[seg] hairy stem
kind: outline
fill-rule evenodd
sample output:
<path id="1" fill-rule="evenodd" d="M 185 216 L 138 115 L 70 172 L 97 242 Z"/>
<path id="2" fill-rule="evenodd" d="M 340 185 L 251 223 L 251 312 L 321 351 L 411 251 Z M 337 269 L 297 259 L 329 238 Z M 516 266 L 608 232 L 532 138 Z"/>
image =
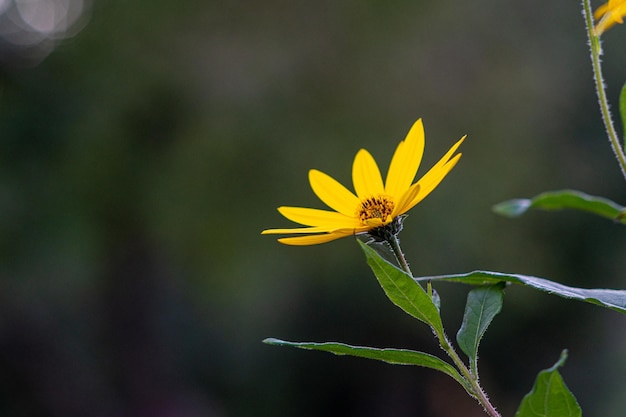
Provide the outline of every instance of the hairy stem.
<path id="1" fill-rule="evenodd" d="M 463 376 L 468 381 L 469 386 L 464 387 L 472 397 L 474 397 L 481 405 L 489 416 L 494 417 L 502 417 L 491 403 L 488 397 L 483 389 L 480 385 L 478 375 L 473 375 L 455 350 L 444 332 L 440 332 L 431 327 L 433 331 L 437 336 L 441 348 L 449 356 Z M 409 276 L 413 277 L 411 270 L 401 249 L 399 240 L 396 234 L 392 237 L 386 240 L 393 253 L 401 267 Z M 427 286 L 428 295 L 432 298 L 432 287 L 430 279 Z"/>
<path id="2" fill-rule="evenodd" d="M 590 0 L 583 0 L 583 13 L 585 20 L 589 42 L 591 53 L 591 59 L 596 91 L 603 120 L 609 141 L 624 177 L 626 180 L 626 157 L 615 129 L 611 118 L 608 101 L 606 95 L 605 86 L 602 74 L 601 63 L 600 57 L 602 52 L 599 36 L 596 36 L 594 29 L 593 18 Z"/>
<path id="3" fill-rule="evenodd" d="M 404 255 L 401 249 L 399 239 L 397 235 L 393 235 L 393 236 L 386 240 L 386 242 L 389 246 L 397 260 L 402 269 L 408 274 L 413 277 L 412 273 Z"/>
<path id="4" fill-rule="evenodd" d="M 486 393 L 479 383 L 478 375 L 473 375 L 461 359 L 448 340 L 446 335 L 444 334 L 439 336 L 440 338 L 440 346 L 452 360 L 463 376 L 467 379 L 471 386 L 472 390 L 471 394 L 482 406 L 487 414 L 492 417 L 502 417 L 491 403 Z"/>

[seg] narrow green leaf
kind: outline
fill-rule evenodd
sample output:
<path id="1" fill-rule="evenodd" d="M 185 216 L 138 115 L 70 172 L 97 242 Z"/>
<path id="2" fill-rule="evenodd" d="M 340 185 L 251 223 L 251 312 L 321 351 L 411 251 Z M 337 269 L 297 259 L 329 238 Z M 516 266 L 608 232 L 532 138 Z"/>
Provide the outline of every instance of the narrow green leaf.
<path id="1" fill-rule="evenodd" d="M 626 224 L 626 219 L 624 215 L 626 208 L 606 198 L 593 196 L 574 190 L 562 190 L 556 191 L 545 192 L 530 199 L 516 199 L 505 201 L 494 206 L 493 209 L 495 213 L 508 217 L 519 217 L 530 209 L 539 209 L 553 211 L 557 210 L 572 209 L 589 212 L 621 223 Z"/>
<path id="2" fill-rule="evenodd" d="M 582 413 L 581 409 L 572 393 L 568 389 L 557 369 L 563 365 L 567 357 L 567 351 L 564 349 L 559 360 L 554 366 L 539 373 L 532 389 L 523 399 L 517 412 L 515 417 L 581 417 Z"/>
<path id="3" fill-rule="evenodd" d="M 439 312 L 432 300 L 421 286 L 413 278 L 384 259 L 373 249 L 361 241 L 357 240 L 365 254 L 368 263 L 386 294 L 389 299 L 396 305 L 410 315 L 432 326 L 439 335 L 443 335 L 443 326 Z"/>
<path id="4" fill-rule="evenodd" d="M 457 334 L 457 341 L 461 350 L 470 358 L 470 366 L 473 374 L 477 376 L 477 357 L 479 344 L 487 328 L 493 319 L 501 310 L 503 302 L 503 291 L 504 283 L 499 283 L 494 285 L 482 286 L 474 289 L 469 292 L 462 324 Z"/>
<path id="5" fill-rule="evenodd" d="M 626 313 L 626 290 L 602 289 L 587 289 L 568 286 L 542 278 L 517 274 L 509 274 L 497 272 L 485 271 L 474 271 L 469 273 L 424 277 L 416 278 L 417 281 L 438 280 L 443 280 L 453 282 L 458 282 L 473 285 L 479 285 L 494 284 L 502 281 L 526 286 L 551 294 L 557 295 L 565 298 L 578 300 L 605 307 L 622 313 Z"/>
<path id="6" fill-rule="evenodd" d="M 329 352 L 338 355 L 346 355 L 377 360 L 396 365 L 412 365 L 424 367 L 440 371 L 450 376 L 458 382 L 465 388 L 469 388 L 468 383 L 453 366 L 437 357 L 423 352 L 401 349 L 386 348 L 382 349 L 369 347 L 353 346 L 341 343 L 331 342 L 318 343 L 314 342 L 293 342 L 285 341 L 273 338 L 267 338 L 263 342 L 271 345 L 288 346 L 310 350 L 315 350 Z"/>
<path id="7" fill-rule="evenodd" d="M 626 84 L 624 84 L 623 88 L 622 86 L 622 91 L 619 96 L 619 112 L 622 117 L 622 134 L 624 137 L 624 141 L 626 144 Z"/>

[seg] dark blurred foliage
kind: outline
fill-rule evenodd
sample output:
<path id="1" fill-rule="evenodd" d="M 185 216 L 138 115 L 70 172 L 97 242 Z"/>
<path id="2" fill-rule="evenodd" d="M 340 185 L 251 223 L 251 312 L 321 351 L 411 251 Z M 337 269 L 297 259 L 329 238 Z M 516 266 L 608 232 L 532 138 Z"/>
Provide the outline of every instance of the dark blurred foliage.
<path id="1" fill-rule="evenodd" d="M 436 191 L 410 213 L 401 238 L 415 274 L 426 275 L 485 269 L 531 274 L 582 287 L 625 287 L 623 254 L 626 242 L 622 226 L 579 213 L 531 213 L 516 221 L 492 214 L 491 205 L 513 197 L 528 197 L 549 189 L 573 188 L 626 203 L 624 183 L 604 135 L 595 98 L 580 6 L 571 1 L 278 1 L 182 2 L 109 0 L 92 3 L 84 18 L 82 31 L 65 40 L 56 39 L 42 55 L 3 44 L 0 95 L 0 416 L 190 416 L 480 416 L 483 411 L 449 379 L 432 371 L 263 345 L 264 337 L 412 348 L 438 354 L 428 328 L 404 315 L 385 298 L 352 238 L 309 248 L 285 247 L 259 231 L 289 225 L 274 209 L 280 205 L 322 207 L 308 187 L 307 169 L 316 167 L 349 184 L 350 164 L 360 146 L 369 149 L 385 168 L 394 149 L 417 117 L 424 117 L 427 141 L 424 169 L 433 164 L 462 134 L 468 134 L 461 162 Z M 508 289 L 503 310 L 484 339 L 481 354 L 483 384 L 503 414 L 511 416 L 539 370 L 553 365 L 564 347 L 571 351 L 563 375 L 588 416 L 625 414 L 626 320 L 619 313 L 515 287 Z M 609 97 L 615 103 L 624 78 L 626 27 L 617 26 L 605 34 L 605 65 Z M 467 287 L 439 284 L 448 334 L 454 335 L 461 319 Z"/>

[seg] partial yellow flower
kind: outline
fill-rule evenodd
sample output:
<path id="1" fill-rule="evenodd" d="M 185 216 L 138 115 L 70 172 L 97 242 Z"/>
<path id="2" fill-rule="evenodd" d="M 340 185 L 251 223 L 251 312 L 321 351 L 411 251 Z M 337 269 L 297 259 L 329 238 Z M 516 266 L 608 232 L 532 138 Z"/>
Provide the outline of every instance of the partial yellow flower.
<path id="1" fill-rule="evenodd" d="M 281 229 L 266 229 L 261 234 L 303 234 L 303 236 L 279 238 L 279 242 L 290 245 L 311 245 L 323 243 L 348 236 L 366 233 L 383 240 L 386 233 L 397 234 L 401 228 L 403 215 L 433 191 L 459 160 L 461 153 L 454 154 L 464 140 L 464 135 L 418 182 L 412 184 L 422 159 L 425 142 L 422 120 L 418 119 L 413 125 L 404 141 L 400 142 L 392 158 L 384 184 L 379 169 L 372 155 L 366 149 L 361 149 L 356 155 L 353 163 L 352 178 L 356 195 L 327 174 L 314 169 L 309 171 L 309 181 L 314 192 L 332 211 L 309 208 L 281 206 L 277 209 L 285 218 L 308 227 Z"/>
<path id="2" fill-rule="evenodd" d="M 617 23 L 622 24 L 623 22 L 623 17 L 626 16 L 626 0 L 609 0 L 608 2 L 599 7 L 594 13 L 594 17 L 598 22 L 594 29 L 595 35 L 599 36 L 611 27 Z"/>

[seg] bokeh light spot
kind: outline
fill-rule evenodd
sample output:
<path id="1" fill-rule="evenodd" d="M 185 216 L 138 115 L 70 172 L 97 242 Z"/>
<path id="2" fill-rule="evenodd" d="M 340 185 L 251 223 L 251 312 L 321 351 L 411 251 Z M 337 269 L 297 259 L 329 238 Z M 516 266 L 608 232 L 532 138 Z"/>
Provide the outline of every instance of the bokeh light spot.
<path id="1" fill-rule="evenodd" d="M 3 41 L 0 45 L 3 60 L 10 63 L 37 64 L 53 51 L 59 41 L 76 35 L 84 26 L 87 20 L 87 14 L 89 3 L 85 0 L 0 0 L 0 36 Z"/>

